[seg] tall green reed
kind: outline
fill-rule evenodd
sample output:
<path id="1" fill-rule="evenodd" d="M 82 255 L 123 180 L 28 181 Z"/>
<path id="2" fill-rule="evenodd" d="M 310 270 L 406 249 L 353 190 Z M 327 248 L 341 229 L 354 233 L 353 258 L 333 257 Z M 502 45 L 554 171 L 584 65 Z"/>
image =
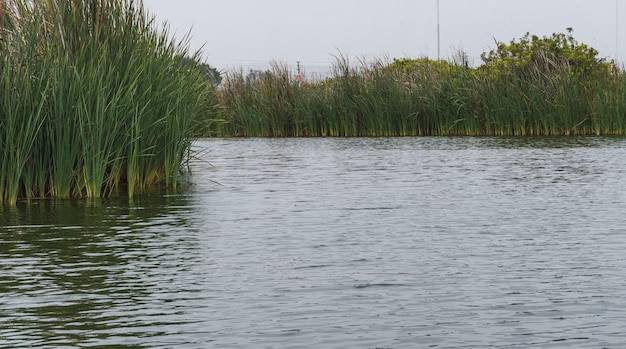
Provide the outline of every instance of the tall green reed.
<path id="1" fill-rule="evenodd" d="M 209 108 L 210 90 L 195 65 L 199 63 L 199 53 L 188 53 L 188 38 L 179 42 L 172 40 L 167 29 L 155 26 L 154 19 L 145 13 L 142 1 L 124 0 L 95 1 L 63 0 L 8 0 L 0 3 L 0 83 L 4 91 L 0 107 L 0 203 L 15 204 L 19 198 L 50 197 L 106 197 L 124 185 L 130 197 L 154 184 L 163 183 L 172 188 L 176 187 L 183 162 L 189 148 L 196 122 Z"/>
<path id="2" fill-rule="evenodd" d="M 254 79 L 246 78 L 242 72 L 228 75 L 218 93 L 219 113 L 216 117 L 222 121 L 220 136 L 391 136 L 438 135 L 562 135 L 625 134 L 626 100 L 623 92 L 626 85 L 626 75 L 619 69 L 609 72 L 599 71 L 589 75 L 582 75 L 573 70 L 566 61 L 545 59 L 541 64 L 532 65 L 524 70 L 511 67 L 492 70 L 488 67 L 471 68 L 462 63 L 418 59 L 406 64 L 401 61 L 389 64 L 383 61 L 350 63 L 345 57 L 338 57 L 330 77 L 320 81 L 296 81 L 285 65 L 274 64 L 273 68 Z"/>

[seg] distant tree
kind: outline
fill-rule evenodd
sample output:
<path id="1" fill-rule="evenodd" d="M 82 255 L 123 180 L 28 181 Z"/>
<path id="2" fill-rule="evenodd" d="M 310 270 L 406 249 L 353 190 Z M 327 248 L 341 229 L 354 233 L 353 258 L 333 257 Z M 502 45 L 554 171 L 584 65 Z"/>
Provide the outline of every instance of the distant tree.
<path id="1" fill-rule="evenodd" d="M 561 33 L 555 33 L 548 37 L 539 37 L 528 33 L 518 41 L 513 40 L 508 44 L 496 40 L 496 48 L 480 56 L 483 62 L 482 69 L 489 70 L 494 73 L 514 74 L 520 76 L 539 73 L 547 76 L 553 72 L 567 69 L 576 77 L 587 77 L 593 74 L 610 72 L 614 65 L 612 61 L 608 62 L 603 58 L 599 58 L 597 50 L 583 43 L 578 43 L 572 35 L 572 28 L 566 28 L 567 34 Z"/>
<path id="2" fill-rule="evenodd" d="M 264 75 L 266 75 L 266 76 L 271 74 L 270 71 L 266 71 L 250 69 L 245 79 L 247 83 L 255 83 L 260 82 Z"/>
<path id="3" fill-rule="evenodd" d="M 218 86 L 221 83 L 222 79 L 221 73 L 216 69 L 208 64 L 199 62 L 195 59 L 188 57 L 183 57 L 180 62 L 181 66 L 187 66 L 191 69 L 195 68 L 201 73 L 204 78 L 204 80 L 211 84 L 214 87 Z"/>
<path id="4" fill-rule="evenodd" d="M 412 59 L 404 58 L 401 59 L 395 59 L 389 66 L 390 68 L 399 69 L 404 72 L 407 73 L 414 71 L 420 70 L 425 68 L 429 68 L 437 70 L 452 70 L 455 66 L 449 62 L 445 60 L 434 60 L 427 58 Z"/>
<path id="5" fill-rule="evenodd" d="M 467 59 L 463 56 L 459 55 L 459 57 L 451 62 L 447 60 L 433 60 L 428 58 L 410 59 L 405 58 L 401 59 L 396 59 L 384 69 L 393 69 L 401 72 L 404 74 L 416 76 L 425 74 L 431 77 L 437 77 L 444 73 L 447 76 L 464 76 L 468 74 L 472 74 L 475 70 L 468 66 Z"/>
<path id="6" fill-rule="evenodd" d="M 221 83 L 222 79 L 222 76 L 220 72 L 215 68 L 205 63 L 203 63 L 197 66 L 197 67 L 202 73 L 206 81 L 208 81 L 213 87 L 217 86 Z"/>

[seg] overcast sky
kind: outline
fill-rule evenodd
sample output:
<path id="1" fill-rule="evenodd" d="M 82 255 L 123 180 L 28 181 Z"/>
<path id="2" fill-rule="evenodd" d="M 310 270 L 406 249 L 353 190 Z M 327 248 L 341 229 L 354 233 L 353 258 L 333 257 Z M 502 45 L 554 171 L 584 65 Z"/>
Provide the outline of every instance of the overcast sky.
<path id="1" fill-rule="evenodd" d="M 339 53 L 352 58 L 357 57 L 364 58 L 437 57 L 437 0 L 187 0 L 144 0 L 145 7 L 160 22 L 167 21 L 172 31 L 181 36 L 191 30 L 192 36 L 191 46 L 194 51 L 202 47 L 207 63 L 221 70 L 239 66 L 245 69 L 264 69 L 272 59 L 294 66 L 300 60 L 307 71 L 324 71 Z M 480 54 L 494 47 L 494 39 L 505 42 L 522 37 L 527 32 L 543 36 L 573 28 L 575 38 L 599 50 L 602 57 L 626 59 L 626 22 L 616 26 L 617 20 L 626 20 L 626 0 L 604 0 L 439 0 L 441 44 L 441 58 L 449 58 L 459 49 L 464 49 L 473 65 L 480 64 Z"/>

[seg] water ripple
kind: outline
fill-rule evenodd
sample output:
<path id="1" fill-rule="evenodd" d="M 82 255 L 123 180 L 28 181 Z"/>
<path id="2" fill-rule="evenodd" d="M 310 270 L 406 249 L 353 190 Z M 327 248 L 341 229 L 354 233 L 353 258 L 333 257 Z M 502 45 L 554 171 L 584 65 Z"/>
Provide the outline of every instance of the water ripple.
<path id="1" fill-rule="evenodd" d="M 75 347 L 165 348 L 279 348 L 404 348 L 427 347 L 464 348 L 619 348 L 626 342 L 624 335 L 626 227 L 622 215 L 626 208 L 624 142 L 618 139 L 588 138 L 547 139 L 541 138 L 450 138 L 352 139 L 222 139 L 196 142 L 205 158 L 192 164 L 191 186 L 180 194 L 156 193 L 135 199 L 113 199 L 94 202 L 75 200 L 42 202 L 0 210 L 0 347 L 22 348 Z"/>

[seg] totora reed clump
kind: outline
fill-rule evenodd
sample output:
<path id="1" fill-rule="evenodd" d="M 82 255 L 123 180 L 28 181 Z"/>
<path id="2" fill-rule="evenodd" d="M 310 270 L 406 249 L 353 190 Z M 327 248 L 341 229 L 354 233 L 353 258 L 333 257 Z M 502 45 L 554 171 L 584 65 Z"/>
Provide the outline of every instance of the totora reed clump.
<path id="1" fill-rule="evenodd" d="M 626 74 L 611 61 L 598 57 L 597 50 L 575 41 L 569 28 L 567 34 L 554 34 L 549 37 L 525 36 L 508 44 L 497 41 L 497 48 L 482 55 L 483 65 L 470 67 L 462 51 L 453 62 L 427 59 L 397 59 L 390 63 L 382 61 L 351 63 L 344 57 L 338 57 L 330 76 L 322 80 L 300 80 L 283 65 L 274 63 L 270 70 L 254 76 L 245 76 L 241 71 L 228 74 L 218 92 L 220 123 L 214 123 L 213 134 L 224 136 L 256 136 L 260 137 L 301 136 L 411 136 L 428 135 L 515 136 L 538 135 L 622 135 L 626 133 Z"/>
<path id="2" fill-rule="evenodd" d="M 175 188 L 190 145 L 194 122 L 208 108 L 206 83 L 194 65 L 199 63 L 199 53 L 194 53 L 189 60 L 187 40 L 177 42 L 170 38 L 166 27 L 159 28 L 146 13 L 142 1 L 126 0 L 5 0 L 0 2 L 0 88 L 2 92 L 0 103 L 0 203 L 15 204 L 18 199 L 86 197 L 95 198 L 107 196 L 125 185 L 130 196 L 157 182 Z"/>

